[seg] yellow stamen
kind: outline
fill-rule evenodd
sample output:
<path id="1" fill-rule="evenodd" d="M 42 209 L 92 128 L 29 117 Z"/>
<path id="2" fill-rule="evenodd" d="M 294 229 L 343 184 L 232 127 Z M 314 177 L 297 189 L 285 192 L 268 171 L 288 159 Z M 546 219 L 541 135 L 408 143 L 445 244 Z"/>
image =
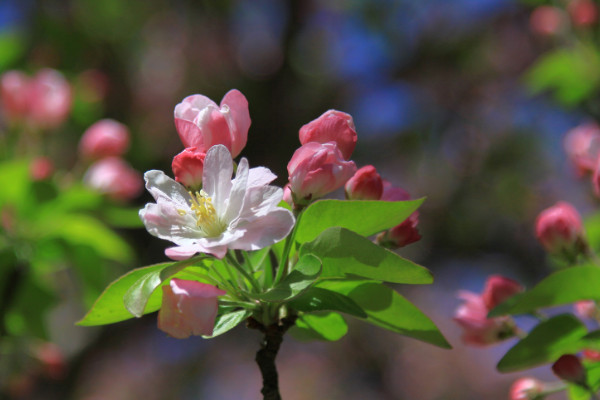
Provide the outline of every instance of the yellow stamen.
<path id="1" fill-rule="evenodd" d="M 189 192 L 191 200 L 190 208 L 194 211 L 197 221 L 197 226 L 205 233 L 207 237 L 213 237 L 218 236 L 225 230 L 225 226 L 220 221 L 213 205 L 212 200 L 205 191 L 201 190 L 198 192 Z"/>

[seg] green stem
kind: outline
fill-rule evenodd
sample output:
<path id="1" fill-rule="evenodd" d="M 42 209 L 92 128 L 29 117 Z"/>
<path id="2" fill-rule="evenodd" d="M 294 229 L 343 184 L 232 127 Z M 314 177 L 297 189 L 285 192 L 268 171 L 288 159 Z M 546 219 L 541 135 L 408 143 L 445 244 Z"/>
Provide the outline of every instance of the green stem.
<path id="1" fill-rule="evenodd" d="M 248 280 L 256 292 L 258 293 L 261 291 L 260 286 L 257 281 L 252 275 L 248 273 L 242 265 L 240 265 L 236 258 L 235 259 L 234 255 L 229 252 L 228 252 L 226 257 L 230 262 L 233 267 L 243 276 Z"/>
<path id="2" fill-rule="evenodd" d="M 286 239 L 281 259 L 279 264 L 274 282 L 275 286 L 284 276 L 284 272 L 288 273 L 287 272 L 287 266 L 290 252 L 292 247 L 299 222 L 301 218 L 303 212 L 301 210 L 296 217 L 296 222 L 290 235 Z"/>
<path id="3" fill-rule="evenodd" d="M 224 300 L 219 300 L 219 303 L 226 306 L 238 306 L 242 307 L 246 309 L 250 309 L 255 310 L 259 307 L 258 304 L 251 302 L 242 301 Z"/>

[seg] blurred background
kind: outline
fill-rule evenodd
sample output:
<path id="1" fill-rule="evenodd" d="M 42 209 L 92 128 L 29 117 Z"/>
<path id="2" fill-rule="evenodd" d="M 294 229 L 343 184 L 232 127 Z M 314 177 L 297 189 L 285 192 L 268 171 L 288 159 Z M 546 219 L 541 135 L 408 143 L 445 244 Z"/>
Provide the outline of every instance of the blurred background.
<path id="1" fill-rule="evenodd" d="M 460 329 L 452 320 L 460 288 L 480 292 L 486 277 L 497 272 L 518 280 L 530 288 L 553 268 L 533 233 L 536 214 L 559 200 L 571 201 L 585 216 L 593 213 L 597 204 L 590 181 L 579 176 L 564 154 L 564 133 L 600 116 L 600 42 L 597 3 L 590 0 L 335 0 L 142 1 L 102 0 L 0 0 L 0 71 L 18 70 L 31 77 L 46 67 L 61 71 L 71 87 L 72 105 L 61 126 L 42 132 L 41 145 L 13 154 L 11 158 L 45 156 L 65 180 L 80 180 L 87 167 L 77 154 L 78 143 L 86 129 L 101 118 L 111 118 L 127 126 L 132 140 L 123 158 L 137 171 L 159 169 L 170 172 L 172 157 L 183 149 L 173 123 L 173 107 L 187 95 L 201 93 L 218 102 L 229 89 L 238 88 L 249 101 L 252 123 L 244 152 L 251 166 L 266 165 L 278 175 L 278 186 L 287 182 L 286 164 L 299 144 L 298 128 L 332 108 L 352 114 L 360 138 L 353 159 L 359 167 L 372 163 L 384 178 L 417 197 L 428 196 L 420 212 L 420 241 L 400 250 L 401 254 L 433 270 L 435 285 L 397 288 L 432 318 L 455 348 L 443 350 L 351 320 L 348 335 L 334 343 L 299 343 L 287 337 L 278 358 L 283 398 L 287 400 L 318 399 L 408 399 L 431 400 L 507 399 L 510 384 L 523 374 L 498 374 L 494 366 L 513 342 L 485 348 L 466 347 L 460 340 Z M 253 359 L 259 344 L 259 333 L 240 327 L 217 339 L 174 340 L 157 329 L 155 315 L 95 329 L 74 326 L 108 282 L 130 269 L 167 260 L 163 252 L 168 244 L 149 235 L 135 220 L 137 211 L 151 196 L 136 189 L 125 198 L 102 200 L 101 214 L 93 217 L 116 230 L 120 239 L 98 249 L 87 243 L 71 243 L 81 230 L 52 242 L 44 236 L 29 240 L 32 253 L 36 302 L 24 302 L 20 312 L 35 318 L 34 322 L 9 314 L 1 332 L 13 337 L 12 345 L 1 347 L 0 362 L 15 358 L 17 367 L 0 372 L 6 399 L 156 400 L 169 399 L 257 399 L 261 380 Z M 5 114 L 3 147 L 18 130 Z M 13 272 L 3 272 L 4 299 L 15 281 Z M 2 213 L 4 231 L 10 231 L 11 211 L 5 203 Z M 25 355 L 19 353 L 19 337 L 32 336 Z M 530 372 L 544 380 L 554 380 L 547 367 Z M 4 260 L 15 260 L 5 245 Z M 525 328 L 536 322 L 525 319 L 518 321 Z"/>

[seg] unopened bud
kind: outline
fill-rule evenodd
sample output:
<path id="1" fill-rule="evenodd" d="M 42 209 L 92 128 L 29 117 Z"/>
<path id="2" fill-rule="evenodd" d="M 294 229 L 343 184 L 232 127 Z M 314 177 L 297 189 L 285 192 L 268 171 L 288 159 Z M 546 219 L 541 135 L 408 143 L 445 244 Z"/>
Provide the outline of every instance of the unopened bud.
<path id="1" fill-rule="evenodd" d="M 585 386 L 586 384 L 586 371 L 580 359 L 576 356 L 572 354 L 568 354 L 560 357 L 552 366 L 552 370 L 556 376 L 566 381 Z"/>
<path id="2" fill-rule="evenodd" d="M 383 191 L 383 182 L 381 177 L 377 172 L 374 166 L 368 165 L 357 170 L 355 174 L 346 182 L 345 189 L 346 197 L 351 200 L 378 200 L 381 198 Z"/>
<path id="3" fill-rule="evenodd" d="M 522 291 L 523 291 L 523 287 L 516 281 L 499 275 L 494 275 L 489 277 L 486 283 L 482 294 L 483 300 L 488 309 L 492 309 L 509 298 Z"/>
<path id="4" fill-rule="evenodd" d="M 196 190 L 202 187 L 202 181 L 204 166 L 204 162 L 206 155 L 205 153 L 197 152 L 195 147 L 186 148 L 186 149 L 174 157 L 172 164 L 172 168 L 176 181 L 191 189 Z"/>

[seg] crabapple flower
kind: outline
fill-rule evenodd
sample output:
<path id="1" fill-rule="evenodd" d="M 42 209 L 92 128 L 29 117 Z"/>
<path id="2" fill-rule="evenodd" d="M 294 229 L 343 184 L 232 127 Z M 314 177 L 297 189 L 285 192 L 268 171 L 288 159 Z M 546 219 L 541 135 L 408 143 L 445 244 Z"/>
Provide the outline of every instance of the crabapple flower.
<path id="1" fill-rule="evenodd" d="M 227 293 L 214 286 L 200 282 L 173 278 L 168 285 L 162 286 L 163 295 L 161 307 L 158 316 L 158 328 L 173 337 L 179 339 L 184 339 L 194 335 L 212 336 L 215 320 L 218 310 L 218 302 L 217 297 Z"/>
<path id="2" fill-rule="evenodd" d="M 564 144 L 565 150 L 569 158 L 574 165 L 578 174 L 583 175 L 588 172 L 592 172 L 596 169 L 597 165 L 598 156 L 600 152 L 600 127 L 594 122 L 588 122 L 572 129 L 565 134 Z"/>
<path id="3" fill-rule="evenodd" d="M 102 119 L 89 127 L 84 133 L 79 143 L 79 152 L 84 157 L 92 159 L 98 159 L 113 156 L 121 156 L 127 151 L 129 144 L 129 131 L 126 126 L 112 119 Z"/>
<path id="4" fill-rule="evenodd" d="M 489 311 L 481 295 L 467 291 L 460 291 L 457 296 L 465 301 L 455 312 L 454 319 L 463 329 L 462 339 L 464 343 L 477 346 L 486 346 L 501 341 L 514 335 L 515 331 L 514 323 L 510 317 L 502 317 L 488 318 L 487 315 Z"/>
<path id="5" fill-rule="evenodd" d="M 584 245 L 583 228 L 581 218 L 577 210 L 570 204 L 566 202 L 559 202 L 552 206 L 542 211 L 536 219 L 536 235 L 541 244 L 551 253 L 571 253 L 580 251 Z"/>
<path id="6" fill-rule="evenodd" d="M 420 240 L 421 236 L 417 227 L 419 222 L 418 218 L 419 214 L 416 210 L 404 221 L 400 224 L 392 228 L 377 235 L 375 241 L 382 246 L 390 248 L 399 248 Z M 384 201 L 402 201 L 410 199 L 410 194 L 402 188 L 393 186 L 390 182 L 383 180 L 383 192 L 381 198 Z"/>
<path id="7" fill-rule="evenodd" d="M 581 318 L 598 319 L 599 315 L 599 311 L 595 301 L 593 300 L 582 300 L 574 303 L 574 308 L 575 314 Z"/>
<path id="8" fill-rule="evenodd" d="M 139 195 L 142 189 L 142 180 L 139 172 L 134 169 L 126 162 L 123 159 L 115 157 L 109 157 L 98 161 L 89 168 L 84 177 L 84 182 L 91 187 L 107 195 L 113 199 L 121 201 L 132 199 Z"/>
<path id="9" fill-rule="evenodd" d="M 34 181 L 40 181 L 45 180 L 51 177 L 55 169 L 54 164 L 52 160 L 46 157 L 38 157 L 31 162 L 29 170 L 31 179 Z"/>
<path id="10" fill-rule="evenodd" d="M 592 25 L 598 21 L 598 10 L 597 6 L 594 1 L 590 0 L 573 0 L 568 3 L 567 9 L 575 26 L 584 27 Z"/>
<path id="11" fill-rule="evenodd" d="M 377 172 L 374 166 L 368 165 L 357 170 L 355 174 L 346 182 L 345 189 L 346 197 L 351 200 L 379 200 L 383 193 L 383 182 L 381 177 Z"/>
<path id="12" fill-rule="evenodd" d="M 193 147 L 191 148 L 187 148 L 183 151 L 174 157 L 172 164 L 172 168 L 176 181 L 182 184 L 189 189 L 200 189 L 202 185 L 202 178 L 206 154 L 195 151 L 197 149 Z"/>
<path id="13" fill-rule="evenodd" d="M 202 95 L 192 95 L 187 97 L 174 108 L 175 126 L 181 140 L 185 147 L 196 147 L 199 152 L 205 153 L 214 145 L 221 144 L 227 147 L 233 157 L 237 156 L 246 145 L 248 131 L 251 123 L 247 101 L 245 97 L 240 91 L 233 89 L 224 96 L 219 106 L 207 97 Z"/>
<path id="14" fill-rule="evenodd" d="M 357 140 L 357 135 L 352 117 L 348 114 L 337 110 L 329 110 L 317 118 L 302 127 L 299 132 L 299 138 L 302 145 L 312 142 L 325 143 L 332 141 L 336 142 L 345 160 L 349 160 L 354 150 Z"/>
<path id="15" fill-rule="evenodd" d="M 509 400 L 530 400 L 541 399 L 540 395 L 541 396 L 544 390 L 544 384 L 540 381 L 534 378 L 528 377 L 517 379 L 513 384 L 510 389 Z"/>
<path id="16" fill-rule="evenodd" d="M 597 362 L 600 361 L 600 351 L 598 351 L 590 349 L 584 349 L 582 352 L 582 356 L 587 360 L 593 361 Z"/>
<path id="17" fill-rule="evenodd" d="M 498 275 L 492 275 L 486 281 L 482 295 L 483 300 L 487 308 L 490 310 L 514 295 L 524 290 L 524 288 L 517 281 Z"/>
<path id="18" fill-rule="evenodd" d="M 561 356 L 552 366 L 552 370 L 556 376 L 564 380 L 585 386 L 586 380 L 586 371 L 580 359 L 576 356 L 572 354 L 567 354 Z"/>
<path id="19" fill-rule="evenodd" d="M 568 23 L 567 17 L 564 11 L 557 7 L 544 5 L 535 8 L 531 14 L 530 19 L 530 26 L 532 31 L 541 36 L 550 36 L 558 34 L 560 31 L 564 30 Z"/>
<path id="20" fill-rule="evenodd" d="M 21 119 L 26 115 L 28 108 L 28 93 L 29 77 L 20 71 L 12 70 L 4 73 L 0 79 L 0 94 L 3 112 L 6 119 L 10 121 L 15 121 Z"/>
<path id="21" fill-rule="evenodd" d="M 46 128 L 54 128 L 61 124 L 67 117 L 71 107 L 72 97 L 70 85 L 61 73 L 55 70 L 49 69 L 42 69 L 35 75 L 28 88 L 28 120 L 35 126 Z"/>
<path id="22" fill-rule="evenodd" d="M 222 145 L 215 145 L 207 152 L 204 164 L 202 190 L 192 192 L 157 169 L 145 173 L 146 187 L 155 199 L 157 203 L 149 203 L 140 212 L 140 216 L 150 234 L 174 243 L 178 246 L 168 248 L 165 252 L 168 257 L 177 260 L 187 259 L 196 253 L 210 253 L 221 259 L 228 249 L 257 250 L 275 243 L 286 237 L 294 226 L 294 217 L 290 211 L 276 206 L 282 199 L 283 192 L 281 188 L 269 185 L 276 177 L 271 171 L 263 167 L 249 169 L 248 162 L 244 157 L 240 160 L 235 178 L 231 180 L 233 169 L 233 161 L 227 148 Z"/>
<path id="23" fill-rule="evenodd" d="M 296 150 L 287 166 L 289 181 L 294 203 L 299 204 L 306 204 L 331 192 L 344 185 L 349 178 L 356 172 L 356 166 L 354 162 L 344 160 L 341 152 L 335 142 L 322 143 L 308 142 Z"/>

